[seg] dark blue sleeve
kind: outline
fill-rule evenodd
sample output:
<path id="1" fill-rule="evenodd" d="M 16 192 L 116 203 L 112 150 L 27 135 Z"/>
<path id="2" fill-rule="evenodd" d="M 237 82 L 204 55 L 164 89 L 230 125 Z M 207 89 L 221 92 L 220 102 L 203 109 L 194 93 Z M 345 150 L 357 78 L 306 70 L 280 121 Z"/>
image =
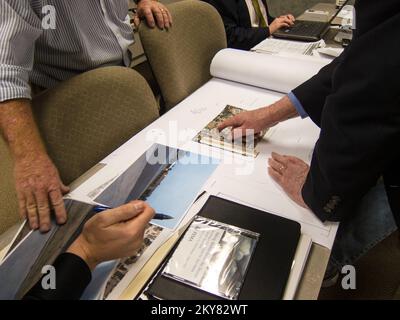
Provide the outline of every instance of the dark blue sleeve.
<path id="1" fill-rule="evenodd" d="M 43 289 L 42 284 L 42 277 L 35 285 L 23 298 L 23 300 L 78 300 L 81 296 L 91 280 L 91 271 L 83 259 L 71 253 L 62 253 L 55 261 L 53 265 L 56 271 L 56 289 Z"/>

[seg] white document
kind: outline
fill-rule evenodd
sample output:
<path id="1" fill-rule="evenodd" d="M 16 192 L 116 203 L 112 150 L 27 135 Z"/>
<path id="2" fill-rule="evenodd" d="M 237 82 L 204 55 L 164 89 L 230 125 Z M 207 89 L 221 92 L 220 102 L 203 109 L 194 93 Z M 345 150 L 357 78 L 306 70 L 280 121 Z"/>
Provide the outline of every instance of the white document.
<path id="1" fill-rule="evenodd" d="M 352 26 L 352 29 L 355 29 L 355 22 L 356 14 L 354 6 L 350 5 L 347 5 L 342 8 L 342 10 L 338 13 L 337 18 L 342 18 L 342 22 L 341 25 L 344 26 Z"/>
<path id="2" fill-rule="evenodd" d="M 324 66 L 331 61 L 323 59 L 308 57 L 310 59 L 304 59 L 305 57 L 292 56 L 266 55 L 253 52 L 231 49 L 223 49 L 217 53 L 212 61 L 210 69 L 211 75 L 218 78 L 224 79 L 283 93 L 287 93 L 313 76 Z"/>
<path id="3" fill-rule="evenodd" d="M 315 42 L 305 42 L 285 40 L 269 38 L 261 42 L 250 50 L 260 53 L 277 54 L 287 53 L 301 55 L 305 55 L 312 56 L 315 49 L 325 47 L 325 42 L 322 40 Z"/>
<path id="4" fill-rule="evenodd" d="M 344 48 L 318 48 L 314 53 L 314 55 L 317 55 L 323 57 L 323 56 L 327 56 L 333 58 L 339 57 L 342 53 L 344 50 Z"/>

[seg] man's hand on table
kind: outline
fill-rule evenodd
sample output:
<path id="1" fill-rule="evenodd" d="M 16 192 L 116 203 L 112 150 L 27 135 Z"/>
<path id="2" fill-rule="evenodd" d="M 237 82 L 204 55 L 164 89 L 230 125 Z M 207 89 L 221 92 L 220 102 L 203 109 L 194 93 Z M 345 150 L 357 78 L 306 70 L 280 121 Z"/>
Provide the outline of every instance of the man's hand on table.
<path id="1" fill-rule="evenodd" d="M 257 134 L 267 127 L 272 127 L 278 123 L 270 116 L 270 112 L 269 108 L 261 108 L 256 110 L 243 112 L 233 117 L 229 118 L 217 126 L 219 131 L 220 131 L 228 127 L 232 127 L 232 138 L 236 139 L 249 134 Z"/>
<path id="2" fill-rule="evenodd" d="M 273 126 L 278 123 L 298 116 L 298 112 L 287 95 L 273 104 L 253 111 L 246 111 L 228 119 L 221 123 L 218 127 L 220 131 L 228 127 L 232 127 L 232 137 L 235 139 L 246 135 L 246 130 L 251 130 L 256 134 L 265 129 Z M 271 177 L 279 184 L 292 200 L 302 207 L 307 208 L 301 193 L 302 189 L 309 171 L 309 166 L 300 159 L 292 156 L 280 155 L 273 152 L 271 157 L 268 161 L 269 166 L 268 171 Z"/>
<path id="3" fill-rule="evenodd" d="M 31 229 L 36 229 L 40 228 L 40 232 L 46 232 L 50 230 L 50 210 L 53 208 L 56 216 L 57 223 L 62 224 L 66 222 L 67 216 L 64 206 L 62 195 L 68 192 L 69 189 L 63 185 L 56 168 L 47 154 L 43 144 L 31 110 L 31 102 L 26 99 L 16 99 L 7 101 L 0 103 L 0 128 L 9 148 L 14 161 L 14 173 L 15 183 L 19 204 L 19 211 L 22 218 L 28 218 Z"/>
<path id="4" fill-rule="evenodd" d="M 290 118 L 298 116 L 296 109 L 287 96 L 286 96 L 269 106 L 263 107 L 255 110 L 242 112 L 224 121 L 218 125 L 218 130 L 220 131 L 228 127 L 232 127 L 232 138 L 236 139 L 242 136 L 246 136 L 246 131 L 249 133 L 257 134 L 264 130 Z"/>
<path id="5" fill-rule="evenodd" d="M 168 9 L 162 4 L 154 0 L 140 0 L 137 5 L 137 9 L 136 14 L 134 18 L 134 23 L 136 27 L 139 26 L 141 19 L 145 19 L 149 27 L 153 28 L 157 25 L 160 29 L 169 28 L 172 26 L 172 17 Z"/>
<path id="6" fill-rule="evenodd" d="M 274 19 L 274 20 L 269 27 L 270 31 L 270 34 L 272 34 L 281 28 L 290 27 L 294 25 L 295 19 L 293 15 L 289 14 L 285 15 L 283 15 Z"/>
<path id="7" fill-rule="evenodd" d="M 50 215 L 51 209 L 54 209 L 56 220 L 58 224 L 64 224 L 67 219 L 67 214 L 64 206 L 63 195 L 69 191 L 69 188 L 64 185 L 60 179 L 58 171 L 49 157 L 45 154 L 34 154 L 15 159 L 14 170 L 15 183 L 19 204 L 20 217 L 29 219 L 29 224 L 32 229 L 40 229 L 41 233 L 49 231 L 51 226 Z"/>
<path id="8" fill-rule="evenodd" d="M 309 171 L 309 167 L 307 163 L 296 157 L 278 154 L 272 151 L 271 157 L 268 161 L 269 166 L 268 171 L 270 175 L 283 189 L 291 199 L 299 205 L 305 208 L 308 208 L 303 199 L 302 194 L 302 189 L 307 177 Z"/>

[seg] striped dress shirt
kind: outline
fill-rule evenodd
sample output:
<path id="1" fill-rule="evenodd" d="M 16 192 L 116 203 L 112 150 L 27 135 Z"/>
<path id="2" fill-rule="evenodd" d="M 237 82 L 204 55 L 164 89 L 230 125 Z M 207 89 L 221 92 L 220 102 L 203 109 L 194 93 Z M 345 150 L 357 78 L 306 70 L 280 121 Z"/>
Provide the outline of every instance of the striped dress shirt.
<path id="1" fill-rule="evenodd" d="M 130 59 L 128 48 L 133 42 L 133 31 L 129 22 L 128 9 L 128 0 L 0 0 L 0 102 L 21 98 L 31 99 L 31 91 L 29 83 L 45 88 L 51 88 L 61 82 L 83 72 L 103 66 L 122 65 L 129 65 Z M 55 18 L 55 29 L 44 28 L 45 18 Z M 54 17 L 48 17 L 49 10 L 42 13 L 44 6 L 53 6 L 55 13 Z"/>

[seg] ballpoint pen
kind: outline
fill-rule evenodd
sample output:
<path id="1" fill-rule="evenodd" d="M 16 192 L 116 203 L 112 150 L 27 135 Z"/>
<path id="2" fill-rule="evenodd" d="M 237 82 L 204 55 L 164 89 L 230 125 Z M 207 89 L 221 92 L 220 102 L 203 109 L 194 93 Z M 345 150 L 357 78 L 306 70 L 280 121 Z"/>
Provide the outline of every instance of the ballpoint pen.
<path id="1" fill-rule="evenodd" d="M 156 213 L 153 218 L 153 220 L 169 220 L 174 219 L 174 217 L 161 213 Z M 93 207 L 93 211 L 96 213 L 99 213 L 104 211 L 107 210 L 112 209 L 111 207 L 100 205 Z"/>

